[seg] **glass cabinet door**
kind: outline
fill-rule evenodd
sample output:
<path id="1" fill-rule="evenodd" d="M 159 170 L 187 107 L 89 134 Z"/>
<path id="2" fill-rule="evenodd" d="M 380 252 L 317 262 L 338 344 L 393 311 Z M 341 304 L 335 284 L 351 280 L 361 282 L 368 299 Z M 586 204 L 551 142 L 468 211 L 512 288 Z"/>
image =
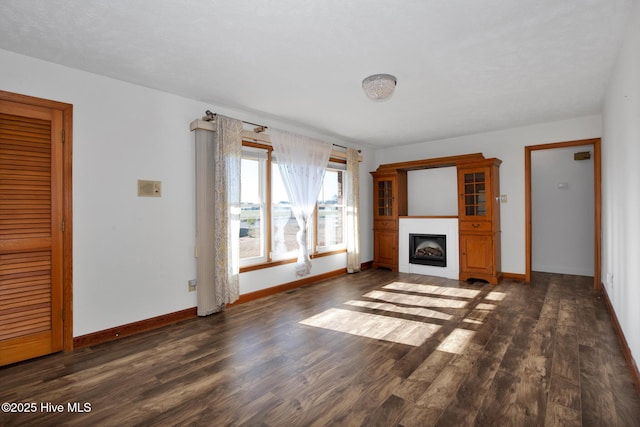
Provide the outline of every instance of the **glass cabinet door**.
<path id="1" fill-rule="evenodd" d="M 393 201 L 392 180 L 379 180 L 377 184 L 377 216 L 393 216 Z"/>
<path id="2" fill-rule="evenodd" d="M 463 174 L 463 190 L 464 216 L 486 216 L 487 214 L 486 182 L 487 174 L 483 171 L 474 171 Z"/>

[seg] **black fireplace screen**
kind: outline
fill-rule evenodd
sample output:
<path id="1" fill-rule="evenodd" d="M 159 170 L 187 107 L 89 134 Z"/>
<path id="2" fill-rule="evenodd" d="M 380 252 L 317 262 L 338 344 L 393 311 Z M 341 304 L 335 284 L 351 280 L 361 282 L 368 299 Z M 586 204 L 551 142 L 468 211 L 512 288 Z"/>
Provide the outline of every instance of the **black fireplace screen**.
<path id="1" fill-rule="evenodd" d="M 413 264 L 429 265 L 433 266 L 446 267 L 446 235 L 422 234 L 409 234 L 409 262 Z"/>

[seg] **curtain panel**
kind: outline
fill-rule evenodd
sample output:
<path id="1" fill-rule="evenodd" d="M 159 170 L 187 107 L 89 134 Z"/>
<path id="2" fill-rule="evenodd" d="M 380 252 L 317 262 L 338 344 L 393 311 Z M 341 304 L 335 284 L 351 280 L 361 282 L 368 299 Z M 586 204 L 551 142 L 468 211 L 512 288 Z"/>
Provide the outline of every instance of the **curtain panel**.
<path id="1" fill-rule="evenodd" d="M 299 229 L 296 237 L 299 247 L 296 268 L 296 275 L 302 277 L 308 275 L 311 269 L 311 262 L 308 249 L 308 226 L 314 211 L 333 145 L 307 137 L 279 130 L 270 129 L 270 136 L 279 168 Z"/>
<path id="2" fill-rule="evenodd" d="M 218 115 L 214 122 L 204 122 L 203 126 L 196 126 L 196 225 L 197 315 L 204 316 L 223 310 L 226 305 L 237 300 L 239 296 L 239 237 L 240 209 L 240 172 L 242 141 L 242 121 Z"/>
<path id="3" fill-rule="evenodd" d="M 346 227 L 347 263 L 347 273 L 355 273 L 361 271 L 361 264 L 359 242 L 359 156 L 357 149 L 348 148 L 346 154 L 347 160 L 346 199 L 347 210 Z"/>

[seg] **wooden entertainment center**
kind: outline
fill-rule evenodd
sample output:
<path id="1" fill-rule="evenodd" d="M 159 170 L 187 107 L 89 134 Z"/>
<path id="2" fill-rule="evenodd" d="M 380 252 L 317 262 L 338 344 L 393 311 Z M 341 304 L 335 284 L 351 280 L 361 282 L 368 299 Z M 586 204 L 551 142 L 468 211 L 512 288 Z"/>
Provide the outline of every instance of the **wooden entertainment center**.
<path id="1" fill-rule="evenodd" d="M 501 160 L 494 158 L 486 158 L 480 153 L 472 154 L 379 165 L 375 172 L 371 172 L 373 177 L 374 241 L 374 268 L 387 268 L 397 272 L 398 266 L 399 217 L 408 215 L 407 171 L 444 167 L 457 167 L 459 246 L 459 259 L 460 263 L 459 280 L 480 279 L 496 285 L 501 278 L 500 243 L 500 207 L 499 168 Z"/>

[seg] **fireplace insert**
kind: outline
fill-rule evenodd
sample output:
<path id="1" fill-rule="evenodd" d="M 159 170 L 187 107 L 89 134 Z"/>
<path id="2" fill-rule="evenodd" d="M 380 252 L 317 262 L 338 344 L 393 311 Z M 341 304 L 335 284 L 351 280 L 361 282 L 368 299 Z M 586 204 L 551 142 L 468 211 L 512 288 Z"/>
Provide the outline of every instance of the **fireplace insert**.
<path id="1" fill-rule="evenodd" d="M 431 266 L 446 267 L 446 235 L 424 234 L 409 234 L 409 262 L 413 264 L 429 265 Z"/>

